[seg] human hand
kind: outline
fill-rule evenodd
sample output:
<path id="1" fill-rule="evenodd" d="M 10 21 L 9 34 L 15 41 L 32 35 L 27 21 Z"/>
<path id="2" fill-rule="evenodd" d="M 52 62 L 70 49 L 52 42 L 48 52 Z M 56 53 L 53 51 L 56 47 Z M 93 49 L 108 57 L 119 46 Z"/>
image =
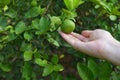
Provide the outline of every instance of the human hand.
<path id="1" fill-rule="evenodd" d="M 95 29 L 97 30 L 86 30 L 84 31 L 80 34 L 75 33 L 73 32 L 69 34 L 66 34 L 60 31 L 59 32 L 62 37 L 70 44 L 76 49 L 89 55 L 92 56 L 103 59 L 110 61 L 115 64 L 120 65 L 120 54 L 118 54 L 118 51 L 120 47 L 120 43 L 112 37 L 112 35 L 107 31 L 99 29 Z"/>

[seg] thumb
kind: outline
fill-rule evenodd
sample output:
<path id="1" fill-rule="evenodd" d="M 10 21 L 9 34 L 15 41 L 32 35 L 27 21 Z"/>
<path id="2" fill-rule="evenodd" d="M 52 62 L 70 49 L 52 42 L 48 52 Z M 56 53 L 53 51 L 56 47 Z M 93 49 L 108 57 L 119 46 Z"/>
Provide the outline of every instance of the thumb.
<path id="1" fill-rule="evenodd" d="M 86 37 L 90 37 L 90 35 L 91 35 L 93 31 L 91 30 L 84 30 L 83 32 L 82 30 L 82 35 Z"/>

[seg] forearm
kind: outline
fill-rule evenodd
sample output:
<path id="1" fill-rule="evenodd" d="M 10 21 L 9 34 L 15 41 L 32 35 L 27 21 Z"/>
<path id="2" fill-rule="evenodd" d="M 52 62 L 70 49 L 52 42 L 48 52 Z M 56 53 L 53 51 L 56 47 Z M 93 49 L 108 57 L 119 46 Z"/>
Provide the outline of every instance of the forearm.
<path id="1" fill-rule="evenodd" d="M 109 44 L 108 48 L 109 46 L 108 50 L 109 49 L 107 54 L 107 58 L 106 59 L 114 64 L 118 65 L 119 67 L 120 65 L 120 42 L 114 39 L 109 43 Z"/>

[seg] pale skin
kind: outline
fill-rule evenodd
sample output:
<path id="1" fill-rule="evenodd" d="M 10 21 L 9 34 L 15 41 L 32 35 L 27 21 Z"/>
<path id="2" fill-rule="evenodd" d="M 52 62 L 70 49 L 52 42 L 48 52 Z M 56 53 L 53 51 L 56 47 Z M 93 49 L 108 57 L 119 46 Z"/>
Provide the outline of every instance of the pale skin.
<path id="1" fill-rule="evenodd" d="M 106 60 L 113 63 L 113 64 L 118 65 L 120 66 L 120 42 L 118 41 L 114 38 L 113 37 L 109 32 L 101 29 L 98 29 L 94 30 L 86 30 L 81 32 L 83 33 L 79 34 L 73 32 L 69 34 L 66 34 L 61 31 L 59 31 L 60 34 L 64 39 L 66 41 L 72 46 L 76 49 L 88 55 L 98 58 Z"/>

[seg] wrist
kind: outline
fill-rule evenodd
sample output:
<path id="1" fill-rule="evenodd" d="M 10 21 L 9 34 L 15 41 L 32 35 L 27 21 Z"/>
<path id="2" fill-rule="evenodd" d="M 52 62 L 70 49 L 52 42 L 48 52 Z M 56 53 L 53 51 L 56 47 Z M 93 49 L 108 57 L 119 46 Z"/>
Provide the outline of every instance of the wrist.
<path id="1" fill-rule="evenodd" d="M 110 47 L 108 51 L 107 55 L 109 55 L 109 56 L 108 60 L 114 64 L 119 65 L 120 65 L 120 42 L 113 38 L 109 43 L 109 47 Z"/>

